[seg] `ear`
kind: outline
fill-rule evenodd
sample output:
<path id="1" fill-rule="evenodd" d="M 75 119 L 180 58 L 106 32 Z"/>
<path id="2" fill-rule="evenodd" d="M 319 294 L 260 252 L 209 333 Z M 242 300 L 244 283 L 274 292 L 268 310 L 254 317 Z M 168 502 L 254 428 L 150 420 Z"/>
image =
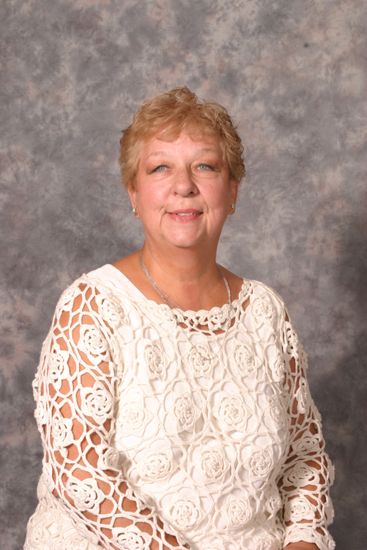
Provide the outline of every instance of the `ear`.
<path id="1" fill-rule="evenodd" d="M 237 199 L 239 184 L 240 183 L 236 180 L 232 179 L 230 181 L 230 187 L 231 203 L 236 203 Z"/>
<path id="2" fill-rule="evenodd" d="M 132 207 L 136 207 L 136 193 L 137 195 L 135 184 L 134 186 L 134 182 L 130 182 L 128 186 L 127 190 L 130 200 Z"/>

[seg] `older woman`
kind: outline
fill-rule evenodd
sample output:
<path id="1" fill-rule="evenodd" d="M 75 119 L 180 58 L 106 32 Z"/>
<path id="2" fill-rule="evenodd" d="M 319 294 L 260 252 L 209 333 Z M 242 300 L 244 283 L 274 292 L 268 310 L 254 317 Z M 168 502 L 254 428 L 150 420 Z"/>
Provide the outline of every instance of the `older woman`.
<path id="1" fill-rule="evenodd" d="M 239 183 L 244 174 L 241 141 L 226 110 L 216 103 L 202 102 L 187 88 L 178 88 L 144 103 L 121 138 L 121 169 L 134 214 L 141 221 L 145 236 L 143 248 L 111 265 L 105 265 L 77 279 L 61 296 L 42 353 L 34 385 L 37 421 L 44 445 L 43 471 L 38 488 L 39 504 L 28 525 L 25 549 L 155 549 L 188 548 L 199 550 L 296 550 L 333 549 L 334 543 L 326 528 L 333 516 L 328 488 L 332 480 L 332 466 L 324 448 L 320 416 L 311 398 L 306 378 L 306 359 L 281 298 L 264 284 L 239 277 L 216 262 L 217 247 L 225 219 L 234 212 Z"/>

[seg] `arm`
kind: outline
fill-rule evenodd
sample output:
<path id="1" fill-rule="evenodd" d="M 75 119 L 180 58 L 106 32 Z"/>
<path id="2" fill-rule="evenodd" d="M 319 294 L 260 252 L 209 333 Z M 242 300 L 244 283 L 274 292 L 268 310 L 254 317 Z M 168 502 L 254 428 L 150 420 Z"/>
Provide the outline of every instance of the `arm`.
<path id="1" fill-rule="evenodd" d="M 51 330 L 43 348 L 40 365 L 35 382 L 35 391 L 38 404 L 36 415 L 42 436 L 45 450 L 44 467 L 46 471 L 50 491 L 59 498 L 86 537 L 105 548 L 124 549 L 128 546 L 153 550 L 183 548 L 172 535 L 166 534 L 166 527 L 156 514 L 142 503 L 123 477 L 123 457 L 111 444 L 114 428 L 118 380 L 117 367 L 114 357 L 117 352 L 114 333 L 119 322 L 118 305 L 114 304 L 95 288 L 84 282 L 68 289 L 61 298 L 56 310 Z"/>
<path id="2" fill-rule="evenodd" d="M 322 434 L 320 415 L 311 397 L 306 375 L 307 361 L 303 350 L 287 316 L 284 323 L 283 340 L 283 350 L 287 359 L 288 367 L 285 383 L 289 401 L 288 411 L 289 419 L 290 440 L 288 454 L 279 477 L 278 484 L 283 502 L 283 520 L 285 527 L 285 549 L 290 550 L 332 550 L 336 545 L 326 528 L 333 520 L 333 509 L 329 494 L 329 487 L 333 481 L 333 466 L 325 450 L 325 444 Z"/>

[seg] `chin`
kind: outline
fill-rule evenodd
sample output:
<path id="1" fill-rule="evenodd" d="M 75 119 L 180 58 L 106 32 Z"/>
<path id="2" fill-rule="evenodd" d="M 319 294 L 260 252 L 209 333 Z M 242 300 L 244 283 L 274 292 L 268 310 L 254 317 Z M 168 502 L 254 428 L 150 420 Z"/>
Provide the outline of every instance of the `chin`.
<path id="1" fill-rule="evenodd" d="M 166 242 L 171 245 L 182 248 L 190 248 L 202 244 L 205 239 L 202 238 L 202 236 L 197 234 L 193 235 L 181 233 L 178 234 L 173 232 L 171 232 L 163 237 Z"/>
<path id="2" fill-rule="evenodd" d="M 202 243 L 185 241 L 181 241 L 177 240 L 179 241 L 170 242 L 171 246 L 181 249 L 193 249 L 205 246 Z"/>

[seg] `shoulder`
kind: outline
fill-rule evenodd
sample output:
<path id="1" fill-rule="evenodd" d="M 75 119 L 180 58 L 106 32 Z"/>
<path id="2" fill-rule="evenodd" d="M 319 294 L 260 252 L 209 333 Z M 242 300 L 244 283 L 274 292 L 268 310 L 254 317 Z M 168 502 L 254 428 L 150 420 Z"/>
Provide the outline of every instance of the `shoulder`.
<path id="1" fill-rule="evenodd" d="M 280 307 L 285 308 L 285 303 L 282 297 L 275 289 L 268 285 L 262 282 L 257 280 L 252 279 L 248 281 L 251 287 L 254 297 L 266 297 L 273 302 L 279 305 Z"/>
<path id="2" fill-rule="evenodd" d="M 114 268 L 109 263 L 81 275 L 69 284 L 62 292 L 56 304 L 56 314 L 62 312 L 76 313 L 91 312 L 98 316 L 106 317 L 110 319 L 113 312 L 119 309 L 119 302 L 114 291 L 113 282 Z"/>
<path id="3" fill-rule="evenodd" d="M 75 279 L 62 291 L 61 296 L 67 297 L 82 288 L 86 287 L 89 289 L 99 289 L 100 292 L 107 292 L 111 289 L 115 277 L 116 279 L 116 269 L 110 264 L 105 264 L 88 272 L 83 273 Z"/>
<path id="4" fill-rule="evenodd" d="M 284 317 L 288 316 L 286 305 L 281 295 L 272 287 L 260 281 L 253 279 L 249 279 L 237 275 L 225 268 L 221 266 L 222 270 L 229 282 L 234 296 L 239 296 L 239 298 L 249 298 L 250 304 L 251 306 L 266 307 L 266 306 L 275 308 L 278 313 Z"/>
<path id="5" fill-rule="evenodd" d="M 249 300 L 249 305 L 251 316 L 259 322 L 272 320 L 273 322 L 274 328 L 280 329 L 288 318 L 289 319 L 287 308 L 282 297 L 275 289 L 260 281 L 251 279 L 251 280 L 244 279 L 244 284 L 247 285 L 247 293 Z"/>

